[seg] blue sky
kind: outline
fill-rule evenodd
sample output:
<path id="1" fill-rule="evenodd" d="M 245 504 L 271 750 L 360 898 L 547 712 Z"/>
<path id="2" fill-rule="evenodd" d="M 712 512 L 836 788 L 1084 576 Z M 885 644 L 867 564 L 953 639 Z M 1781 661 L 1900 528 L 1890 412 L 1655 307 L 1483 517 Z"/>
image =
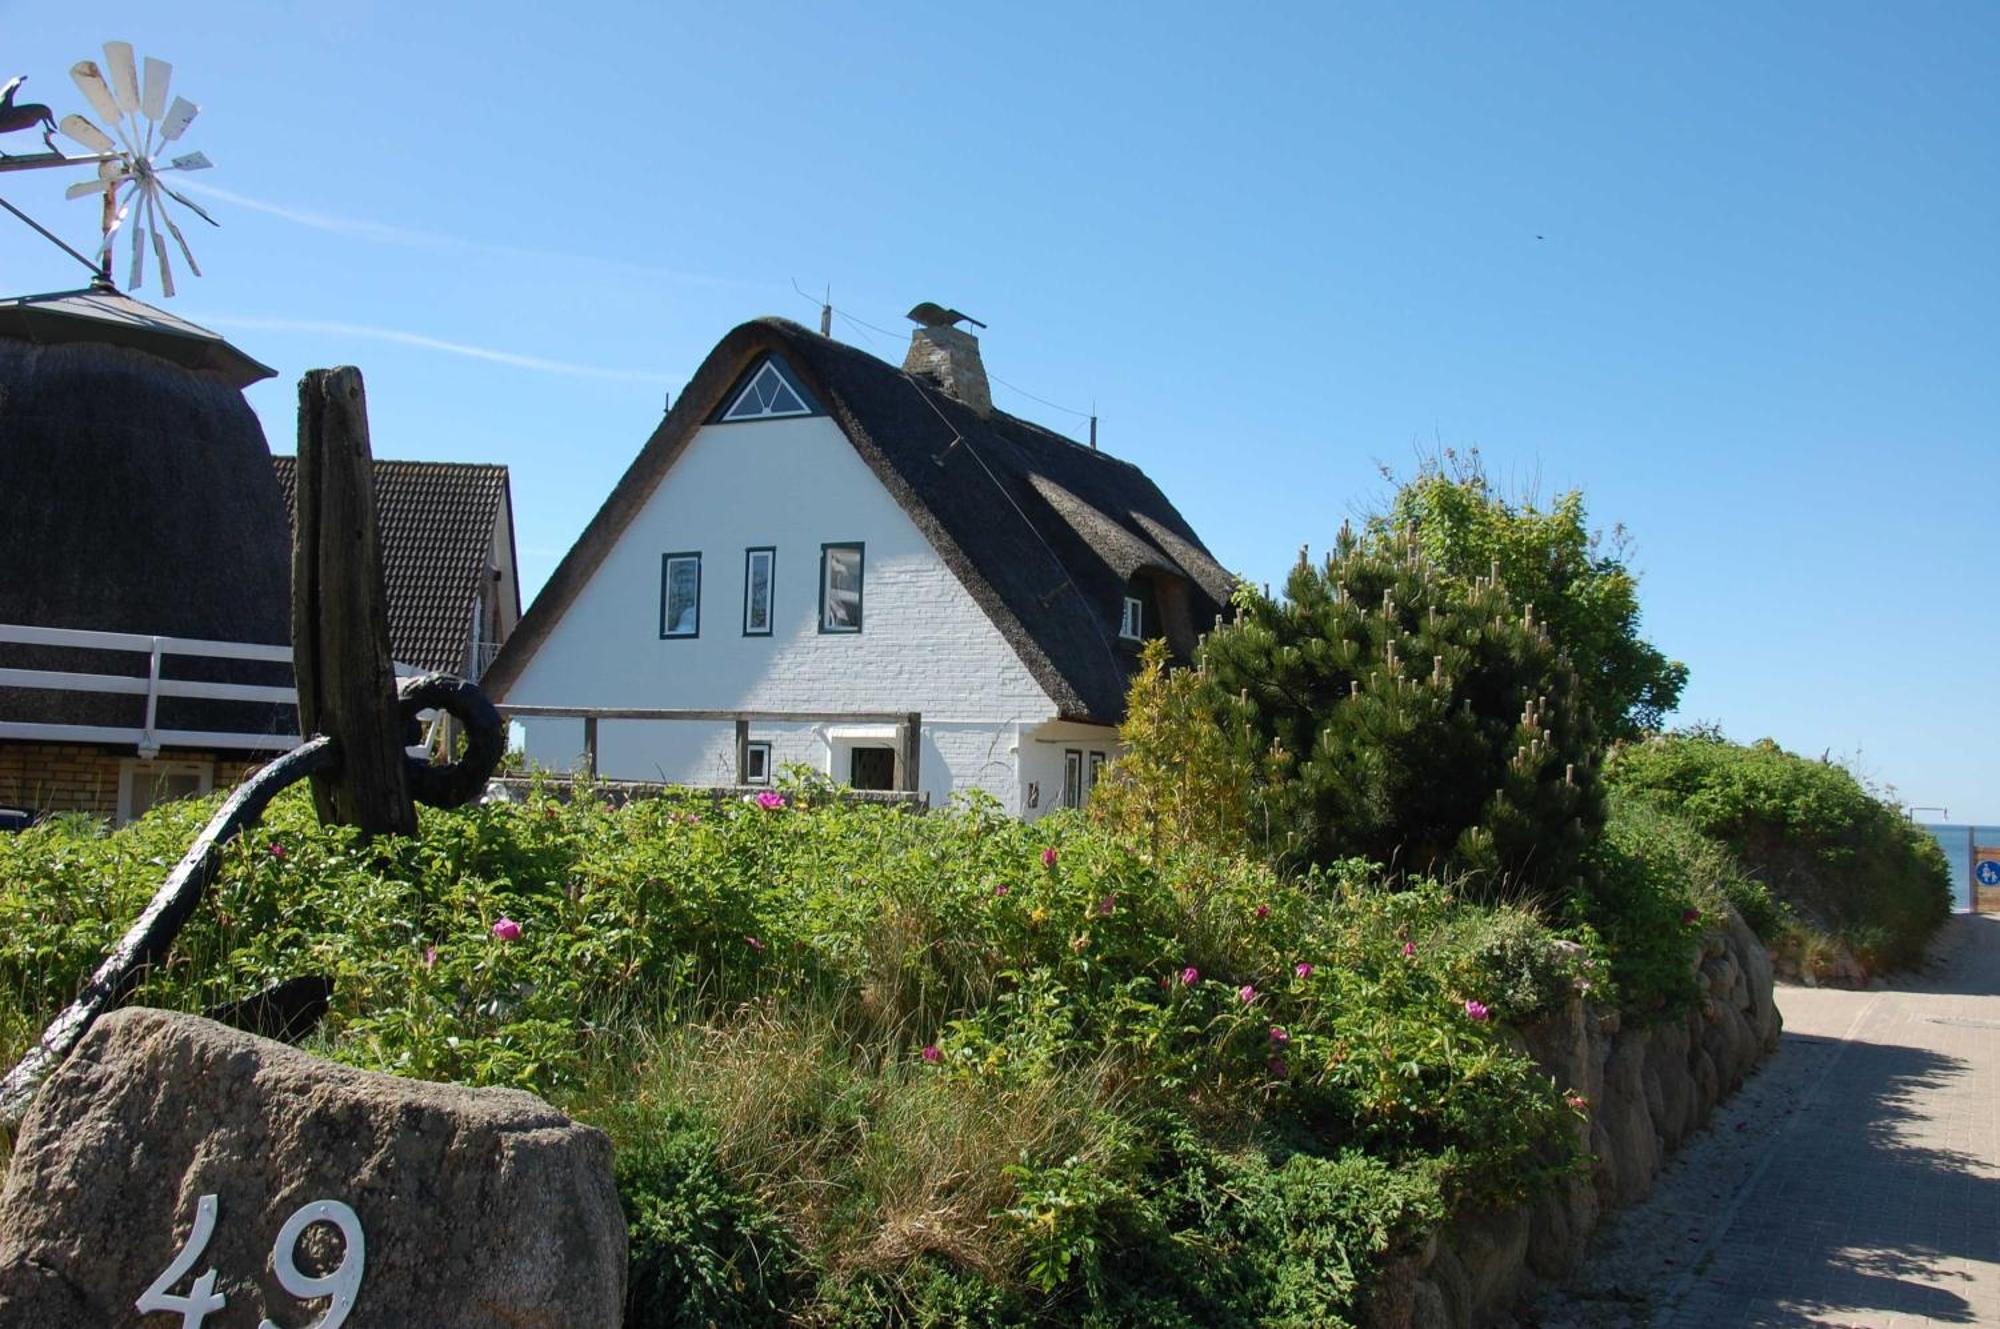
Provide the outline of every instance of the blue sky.
<path id="1" fill-rule="evenodd" d="M 28 73 L 24 97 L 86 111 L 65 71 L 114 36 L 176 63 L 176 89 L 205 108 L 184 142 L 218 163 L 191 181 L 224 228 L 188 231 L 207 277 L 184 281 L 175 312 L 220 329 L 281 374 L 250 393 L 277 451 L 292 448 L 294 382 L 310 366 L 355 362 L 366 372 L 377 455 L 507 462 L 529 587 L 547 576 L 709 347 L 735 323 L 767 312 L 814 320 L 812 293 L 831 287 L 840 337 L 900 360 L 909 305 L 931 298 L 977 314 L 998 405 L 1078 435 L 1094 403 L 1105 448 L 1144 465 L 1228 566 L 1265 581 L 1383 494 L 1382 465 L 1407 470 L 1424 449 L 1477 447 L 1496 476 L 1587 494 L 1594 520 L 1633 532 L 1649 636 L 1693 670 L 1681 717 L 1847 759 L 1910 802 L 2000 823 L 2000 335 L 2000 8 L 1984 4 L 1219 6 L 624 5 L 179 3 L 58 6 L 0 2 L 0 73 Z M 11 221 L 0 229 L 0 290 L 61 290 L 81 272 Z M 82 246 L 95 215 L 44 171 L 0 178 L 5 196 Z"/>

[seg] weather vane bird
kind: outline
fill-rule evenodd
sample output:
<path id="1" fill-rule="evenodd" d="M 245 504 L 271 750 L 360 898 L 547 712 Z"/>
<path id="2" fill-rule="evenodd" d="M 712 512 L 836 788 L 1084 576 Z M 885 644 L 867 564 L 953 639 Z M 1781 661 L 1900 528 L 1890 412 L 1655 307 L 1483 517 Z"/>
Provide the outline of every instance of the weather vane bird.
<path id="1" fill-rule="evenodd" d="M 26 75 L 19 75 L 9 80 L 0 90 L 0 133 L 8 133 L 40 126 L 43 142 L 49 150 L 54 151 L 53 136 L 57 126 L 51 107 L 40 103 L 15 103 L 16 94 L 26 79 Z"/>
<path id="2" fill-rule="evenodd" d="M 0 90 L 0 134 L 40 126 L 49 152 L 18 157 L 0 153 L 0 172 L 38 167 L 95 165 L 97 178 L 68 186 L 66 199 L 98 198 L 102 204 L 101 237 L 95 261 L 85 259 L 108 285 L 114 246 L 123 229 L 131 236 L 127 289 L 144 285 L 146 251 L 150 248 L 164 295 L 176 294 L 168 244 L 169 235 L 190 272 L 199 277 L 200 269 L 169 205 L 170 200 L 212 225 L 220 225 L 204 209 L 166 183 L 166 174 L 207 169 L 213 164 L 199 151 L 164 158 L 197 117 L 200 107 L 178 95 L 168 101 L 173 67 L 166 61 L 146 56 L 142 74 L 130 42 L 106 42 L 103 67 L 93 60 L 78 61 L 69 73 L 98 119 L 73 113 L 56 120 L 49 106 L 13 102 L 24 76 L 15 77 Z M 87 154 L 66 157 L 53 143 L 52 130 L 89 150 Z M 60 241 L 8 204 L 9 209 L 60 245 Z"/>

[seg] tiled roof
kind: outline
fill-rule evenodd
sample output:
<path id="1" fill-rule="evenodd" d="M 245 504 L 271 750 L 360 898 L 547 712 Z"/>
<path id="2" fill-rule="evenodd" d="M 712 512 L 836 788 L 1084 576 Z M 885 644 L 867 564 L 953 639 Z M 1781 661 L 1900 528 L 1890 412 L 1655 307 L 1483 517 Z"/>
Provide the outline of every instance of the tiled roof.
<path id="1" fill-rule="evenodd" d="M 453 673 L 465 667 L 472 625 L 472 608 L 483 577 L 489 574 L 496 521 L 509 501 L 507 468 L 503 465 L 376 459 L 373 478 L 384 565 L 392 653 L 396 662 Z M 273 456 L 288 514 L 294 510 L 296 498 L 296 457 Z"/>

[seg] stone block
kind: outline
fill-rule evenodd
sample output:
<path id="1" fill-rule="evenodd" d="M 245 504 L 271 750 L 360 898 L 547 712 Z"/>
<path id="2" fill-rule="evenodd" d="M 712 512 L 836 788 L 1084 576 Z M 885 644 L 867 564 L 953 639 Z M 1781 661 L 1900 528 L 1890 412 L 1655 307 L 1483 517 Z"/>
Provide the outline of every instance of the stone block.
<path id="1" fill-rule="evenodd" d="M 40 1091 L 22 1127 L 0 1202 L 0 1324 L 63 1329 L 159 1329 L 179 1298 L 216 1305 L 212 1326 L 315 1325 L 348 1298 L 355 1325 L 421 1325 L 429 1329 L 615 1329 L 622 1317 L 627 1249 L 607 1138 L 520 1091 L 467 1089 L 353 1070 L 194 1016 L 133 1008 L 103 1018 Z M 134 1305 L 150 1292 L 153 1315 Z"/>

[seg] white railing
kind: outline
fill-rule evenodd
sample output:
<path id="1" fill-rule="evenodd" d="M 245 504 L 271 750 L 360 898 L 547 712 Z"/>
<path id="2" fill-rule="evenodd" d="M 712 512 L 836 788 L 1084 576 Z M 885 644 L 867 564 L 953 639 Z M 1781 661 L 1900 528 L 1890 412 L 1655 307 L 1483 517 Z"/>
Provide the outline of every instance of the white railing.
<path id="1" fill-rule="evenodd" d="M 152 757 L 165 745 L 255 751 L 283 751 L 298 745 L 298 735 L 156 728 L 158 703 L 161 697 L 285 704 L 297 702 L 293 687 L 206 682 L 162 677 L 162 661 L 169 656 L 252 661 L 291 665 L 290 647 L 89 630 L 0 624 L 0 643 L 147 654 L 150 663 L 144 676 L 0 667 L 0 687 L 145 697 L 144 723 L 141 728 L 29 722 L 8 719 L 0 711 L 0 738 L 29 741 L 133 744 L 141 756 Z"/>

